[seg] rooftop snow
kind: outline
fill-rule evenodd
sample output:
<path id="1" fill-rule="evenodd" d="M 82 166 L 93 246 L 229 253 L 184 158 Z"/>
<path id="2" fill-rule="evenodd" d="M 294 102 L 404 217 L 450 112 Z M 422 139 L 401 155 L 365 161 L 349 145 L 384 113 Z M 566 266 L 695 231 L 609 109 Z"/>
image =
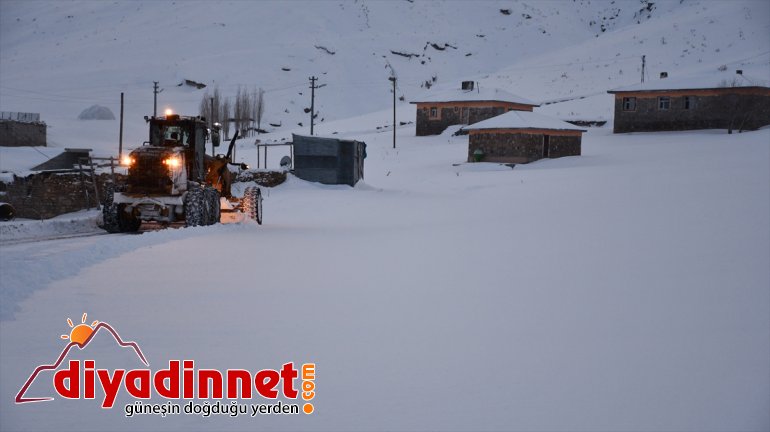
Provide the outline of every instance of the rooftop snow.
<path id="1" fill-rule="evenodd" d="M 756 78 L 736 73 L 731 74 L 723 72 L 721 73 L 715 73 L 699 75 L 693 75 L 671 78 L 667 78 L 649 81 L 633 85 L 612 89 L 609 93 L 617 92 L 638 91 L 653 91 L 670 90 L 693 89 L 710 89 L 724 87 L 770 87 L 770 83 L 766 80 Z"/>
<path id="2" fill-rule="evenodd" d="M 497 88 L 478 88 L 471 90 L 453 89 L 449 89 L 425 93 L 424 95 L 410 103 L 435 102 L 477 101 L 496 101 L 516 103 L 537 106 L 540 104 L 533 101 Z"/>
<path id="3" fill-rule="evenodd" d="M 538 113 L 525 111 L 516 111 L 514 110 L 463 128 L 467 130 L 494 129 L 542 129 L 565 130 L 572 130 L 585 132 L 586 130 L 558 119 Z"/>

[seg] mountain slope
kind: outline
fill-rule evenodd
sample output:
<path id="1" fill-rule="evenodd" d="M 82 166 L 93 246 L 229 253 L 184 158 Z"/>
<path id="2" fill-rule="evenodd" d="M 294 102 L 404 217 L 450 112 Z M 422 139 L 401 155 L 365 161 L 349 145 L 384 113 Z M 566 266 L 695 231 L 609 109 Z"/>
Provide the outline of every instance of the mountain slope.
<path id="1" fill-rule="evenodd" d="M 152 81 L 160 81 L 159 105 L 184 113 L 196 113 L 204 91 L 177 85 L 187 78 L 217 88 L 232 98 L 239 86 L 266 89 L 265 123 L 280 124 L 282 130 L 308 124 L 309 76 L 317 76 L 322 87 L 315 94 L 319 122 L 387 109 L 391 103 L 389 75 L 395 70 L 403 106 L 430 86 L 456 87 L 461 79 L 477 79 L 482 86 L 497 86 L 534 100 L 545 101 L 588 95 L 602 96 L 588 103 L 567 103 L 545 109 L 563 117 L 609 117 L 610 98 L 604 94 L 607 89 L 635 82 L 640 78 L 640 56 L 646 54 L 651 78 L 664 69 L 673 75 L 702 70 L 714 70 L 722 64 L 756 66 L 761 74 L 769 76 L 767 35 L 770 30 L 770 4 L 762 1 L 659 1 L 451 2 L 172 2 L 26 2 L 11 0 L 0 3 L 0 104 L 1 110 L 40 112 L 51 127 L 48 140 L 55 146 L 114 146 L 118 134 L 115 122 L 76 122 L 77 113 L 96 103 L 119 113 L 119 92 L 126 92 L 126 142 L 139 144 L 147 134 L 141 117 L 152 113 Z"/>

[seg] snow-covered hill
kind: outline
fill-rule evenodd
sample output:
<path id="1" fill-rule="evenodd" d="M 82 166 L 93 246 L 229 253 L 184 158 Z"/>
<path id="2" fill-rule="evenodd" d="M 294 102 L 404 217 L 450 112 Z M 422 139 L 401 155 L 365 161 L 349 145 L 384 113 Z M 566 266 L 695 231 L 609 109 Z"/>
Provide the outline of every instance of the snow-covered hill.
<path id="1" fill-rule="evenodd" d="M 293 128 L 308 132 L 309 76 L 319 77 L 316 106 L 320 123 L 381 110 L 382 124 L 388 123 L 391 92 L 388 78 L 394 69 L 398 77 L 399 121 L 414 120 L 408 102 L 431 86 L 456 87 L 462 79 L 473 79 L 541 102 L 589 95 L 594 97 L 542 108 L 563 118 L 610 119 L 611 97 L 604 92 L 611 88 L 639 81 L 642 55 L 647 55 L 648 80 L 665 70 L 672 76 L 694 72 L 715 71 L 723 65 L 751 70 L 770 79 L 768 37 L 770 33 L 770 3 L 763 1 L 521 1 L 448 2 L 430 1 L 189 2 L 185 1 L 115 2 L 74 1 L 33 2 L 6 0 L 0 2 L 0 110 L 38 112 L 49 125 L 49 142 L 56 147 L 88 146 L 115 154 L 118 122 L 78 123 L 77 114 L 93 104 L 105 105 L 118 115 L 120 91 L 126 96 L 126 145 L 133 148 L 146 138 L 143 116 L 152 113 L 153 81 L 160 81 L 159 106 L 195 115 L 204 90 L 177 85 L 188 79 L 219 88 L 225 96 L 234 97 L 239 86 L 250 89 L 261 86 L 266 92 L 265 128 L 285 134 Z"/>

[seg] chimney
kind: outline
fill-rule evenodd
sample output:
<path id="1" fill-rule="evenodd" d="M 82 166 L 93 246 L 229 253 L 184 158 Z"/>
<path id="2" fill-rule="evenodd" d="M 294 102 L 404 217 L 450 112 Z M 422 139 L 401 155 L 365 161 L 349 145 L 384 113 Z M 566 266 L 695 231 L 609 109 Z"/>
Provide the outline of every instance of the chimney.
<path id="1" fill-rule="evenodd" d="M 743 75 L 743 70 L 739 69 L 737 71 L 736 69 L 736 74 L 741 75 Z"/>
<path id="2" fill-rule="evenodd" d="M 660 79 L 664 79 L 668 77 L 668 73 L 666 72 L 661 72 L 660 75 Z"/>
<path id="3" fill-rule="evenodd" d="M 461 85 L 461 89 L 463 90 L 472 91 L 474 88 L 474 81 L 462 81 Z"/>

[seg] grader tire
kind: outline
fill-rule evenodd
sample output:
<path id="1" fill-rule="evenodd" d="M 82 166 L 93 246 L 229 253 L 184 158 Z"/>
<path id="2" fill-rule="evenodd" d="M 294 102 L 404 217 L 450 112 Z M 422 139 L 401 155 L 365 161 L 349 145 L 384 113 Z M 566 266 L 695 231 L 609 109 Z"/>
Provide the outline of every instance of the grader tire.
<path id="1" fill-rule="evenodd" d="M 219 192 L 215 188 L 211 187 L 207 187 L 205 190 L 205 195 L 208 213 L 207 225 L 211 225 L 219 223 L 221 215 L 220 200 Z"/>
<path id="2" fill-rule="evenodd" d="M 102 228 L 109 233 L 116 233 L 121 232 L 119 222 L 118 205 L 113 202 L 114 194 L 114 186 L 112 183 L 108 183 L 105 188 L 105 199 L 102 208 L 102 215 L 103 223 Z"/>
<path id="3" fill-rule="evenodd" d="M 134 232 L 138 231 L 141 225 L 141 220 L 138 218 L 125 212 L 125 204 L 119 204 L 117 207 L 118 224 L 121 232 Z"/>
<path id="4" fill-rule="evenodd" d="M 248 187 L 245 191 L 243 199 L 243 211 L 247 218 L 255 221 L 261 225 L 262 223 L 262 195 L 259 187 Z"/>
<path id="5" fill-rule="evenodd" d="M 109 203 L 109 206 L 106 202 L 102 209 L 103 224 L 102 227 L 104 230 L 110 233 L 117 233 L 121 232 L 119 222 L 118 205 L 114 203 Z"/>
<path id="6" fill-rule="evenodd" d="M 208 215 L 207 206 L 205 200 L 205 194 L 203 189 L 199 187 L 193 187 L 195 188 L 189 189 L 184 199 L 185 220 L 185 224 L 187 227 L 194 226 L 206 225 L 208 221 Z"/>

